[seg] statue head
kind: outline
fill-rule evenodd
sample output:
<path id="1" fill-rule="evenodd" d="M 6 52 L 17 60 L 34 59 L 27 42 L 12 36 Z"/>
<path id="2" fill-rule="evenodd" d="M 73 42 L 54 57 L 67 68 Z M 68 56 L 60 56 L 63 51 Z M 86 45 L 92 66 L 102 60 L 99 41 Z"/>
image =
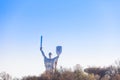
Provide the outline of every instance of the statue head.
<path id="1" fill-rule="evenodd" d="M 52 54 L 53 53 L 49 52 L 49 57 L 51 60 L 51 56 Z"/>

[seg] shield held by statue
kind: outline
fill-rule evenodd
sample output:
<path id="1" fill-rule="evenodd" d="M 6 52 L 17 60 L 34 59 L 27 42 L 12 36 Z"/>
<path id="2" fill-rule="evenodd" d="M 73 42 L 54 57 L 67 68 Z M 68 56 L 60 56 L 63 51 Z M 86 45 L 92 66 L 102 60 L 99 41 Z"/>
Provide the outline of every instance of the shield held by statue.
<path id="1" fill-rule="evenodd" d="M 62 46 L 56 46 L 56 51 L 57 55 L 60 55 L 62 52 Z"/>

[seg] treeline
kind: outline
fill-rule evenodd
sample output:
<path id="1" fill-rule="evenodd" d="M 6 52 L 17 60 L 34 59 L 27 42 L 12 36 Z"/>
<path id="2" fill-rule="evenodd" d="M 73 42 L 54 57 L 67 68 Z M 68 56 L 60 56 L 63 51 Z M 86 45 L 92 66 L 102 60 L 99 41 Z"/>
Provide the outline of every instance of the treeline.
<path id="1" fill-rule="evenodd" d="M 94 75 L 90 74 L 86 74 L 82 69 L 81 66 L 77 65 L 74 67 L 74 70 L 63 68 L 62 68 L 58 70 L 52 74 L 46 73 L 45 71 L 42 75 L 41 73 L 41 76 L 35 77 L 37 76 L 31 76 L 23 77 L 23 79 L 21 80 L 95 80 Z"/>
<path id="2" fill-rule="evenodd" d="M 84 69 L 82 69 L 80 65 L 76 65 L 74 68 L 74 70 L 68 69 L 64 69 L 66 68 L 62 69 L 62 68 L 54 73 L 55 74 L 48 74 L 44 73 L 40 76 L 36 77 L 37 76 L 28 76 L 23 78 L 22 80 L 120 80 L 120 67 L 111 66 L 102 68 L 98 67 L 91 67 Z"/>
<path id="3" fill-rule="evenodd" d="M 26 76 L 21 79 L 16 78 L 12 79 L 12 77 L 8 74 L 4 72 L 2 73 L 0 73 L 0 80 L 120 80 L 120 61 L 116 61 L 116 63 L 115 61 L 116 65 L 107 67 L 90 67 L 83 69 L 82 68 L 80 65 L 77 65 L 73 68 L 75 69 L 70 69 L 62 68 L 62 67 L 52 74 L 53 73 L 48 74 L 50 73 L 43 72 L 40 76 Z"/>
<path id="4" fill-rule="evenodd" d="M 75 66 L 73 70 L 69 69 L 63 68 L 62 67 L 53 74 L 48 74 L 44 73 L 40 75 L 42 76 L 35 77 L 37 76 L 31 76 L 23 77 L 22 80 L 120 80 L 120 60 L 116 60 L 118 61 L 115 61 L 115 65 L 113 67 L 113 65 L 106 67 L 90 67 L 83 69 L 82 68 L 79 64 Z"/>

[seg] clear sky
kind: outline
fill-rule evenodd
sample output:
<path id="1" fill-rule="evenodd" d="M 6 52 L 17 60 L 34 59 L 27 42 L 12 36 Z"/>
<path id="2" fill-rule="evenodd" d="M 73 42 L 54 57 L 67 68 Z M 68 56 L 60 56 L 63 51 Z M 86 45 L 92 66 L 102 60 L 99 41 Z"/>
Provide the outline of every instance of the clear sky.
<path id="1" fill-rule="evenodd" d="M 43 60 L 43 55 L 42 57 L 40 50 L 39 52 L 40 42 L 40 36 L 43 35 L 43 50 L 48 57 L 48 53 L 51 52 L 53 53 L 53 57 L 56 56 L 55 49 L 56 51 L 56 46 L 61 45 L 62 47 L 62 53 L 60 56 L 57 67 L 60 68 L 60 66 L 62 66 L 66 68 L 72 68 L 77 64 L 79 64 L 84 68 L 88 66 L 107 66 L 113 64 L 115 60 L 120 58 L 120 5 L 120 0 L 0 0 L 0 73 L 1 71 L 5 71 L 7 72 L 13 76 L 19 77 L 27 75 L 39 75 L 45 70 Z"/>

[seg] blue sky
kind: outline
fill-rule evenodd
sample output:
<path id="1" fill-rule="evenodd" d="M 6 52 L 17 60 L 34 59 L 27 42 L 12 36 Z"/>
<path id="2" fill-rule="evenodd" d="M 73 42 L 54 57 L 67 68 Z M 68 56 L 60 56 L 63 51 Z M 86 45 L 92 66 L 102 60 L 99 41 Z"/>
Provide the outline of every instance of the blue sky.
<path id="1" fill-rule="evenodd" d="M 120 1 L 118 0 L 82 0 L 43 0 L 0 0 L 0 72 L 5 71 L 9 73 L 13 76 L 22 77 L 20 76 L 29 75 L 39 75 L 45 70 L 43 60 L 43 58 L 39 50 L 40 42 L 40 36 L 43 35 L 43 49 L 47 56 L 49 51 L 53 53 L 53 57 L 56 56 L 55 49 L 57 45 L 61 45 L 63 49 L 63 51 L 59 59 L 58 68 L 62 66 L 66 68 L 72 68 L 77 64 L 79 64 L 85 68 L 85 67 L 90 66 L 107 66 L 113 64 L 115 60 L 120 58 L 120 49 L 120 14 L 120 4 L 119 6 Z"/>

